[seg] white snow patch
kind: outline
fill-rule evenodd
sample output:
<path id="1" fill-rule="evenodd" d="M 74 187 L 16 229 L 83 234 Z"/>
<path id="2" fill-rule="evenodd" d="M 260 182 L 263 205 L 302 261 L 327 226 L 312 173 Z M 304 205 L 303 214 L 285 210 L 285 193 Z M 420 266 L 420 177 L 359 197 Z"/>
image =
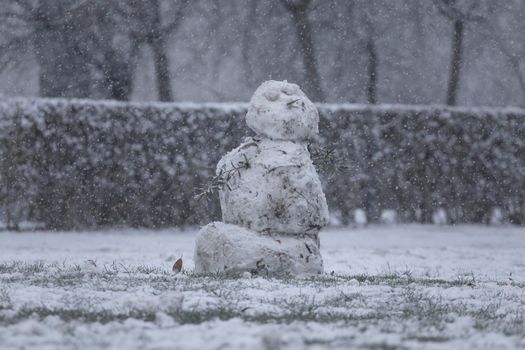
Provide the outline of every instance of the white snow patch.
<path id="1" fill-rule="evenodd" d="M 321 250 L 327 274 L 313 279 L 222 278 L 193 276 L 192 252 L 197 229 L 159 231 L 131 230 L 66 233 L 49 232 L 17 233 L 0 232 L 0 349 L 108 349 L 209 349 L 232 348 L 266 349 L 274 347 L 316 349 L 381 348 L 434 349 L 468 348 L 485 349 L 515 349 L 525 347 L 524 334 L 523 289 L 525 285 L 525 232 L 521 227 L 464 225 L 454 226 L 399 225 L 393 226 L 370 225 L 362 228 L 327 229 L 321 233 Z M 185 273 L 173 275 L 170 267 L 183 254 Z M 84 266 L 89 259 L 97 264 L 94 270 Z"/>

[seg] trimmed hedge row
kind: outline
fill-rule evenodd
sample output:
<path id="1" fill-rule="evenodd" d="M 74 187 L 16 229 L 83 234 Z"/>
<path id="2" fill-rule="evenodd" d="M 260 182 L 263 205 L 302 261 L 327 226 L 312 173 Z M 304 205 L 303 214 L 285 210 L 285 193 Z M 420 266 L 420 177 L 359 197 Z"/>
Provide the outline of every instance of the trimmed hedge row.
<path id="1" fill-rule="evenodd" d="M 247 104 L 146 104 L 99 101 L 35 99 L 12 99 L 0 102 L 0 198 L 4 219 L 13 227 L 22 220 L 42 222 L 46 227 L 63 229 L 117 225 L 155 227 L 206 223 L 221 216 L 217 200 L 199 201 L 194 198 L 195 189 L 205 184 L 213 174 L 218 159 L 252 133 L 244 125 Z M 347 170 L 333 177 L 322 177 L 331 211 L 345 223 L 352 222 L 355 208 L 365 208 L 370 221 L 379 220 L 382 209 L 395 209 L 402 221 L 430 222 L 436 209 L 445 209 L 449 222 L 487 222 L 496 207 L 504 212 L 508 222 L 525 224 L 525 111 L 518 109 L 505 110 L 428 107 L 341 105 L 320 105 L 320 144 L 334 146 L 347 165 Z"/>

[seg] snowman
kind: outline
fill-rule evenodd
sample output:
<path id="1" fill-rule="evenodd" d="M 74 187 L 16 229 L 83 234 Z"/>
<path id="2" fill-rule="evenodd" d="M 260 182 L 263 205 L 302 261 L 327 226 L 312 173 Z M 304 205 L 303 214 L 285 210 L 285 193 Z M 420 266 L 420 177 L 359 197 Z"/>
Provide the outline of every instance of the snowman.
<path id="1" fill-rule="evenodd" d="M 297 85 L 282 81 L 266 81 L 256 90 L 251 100 L 246 119 L 247 126 L 254 131 L 257 136 L 246 138 L 241 145 L 224 156 L 217 165 L 217 174 L 224 184 L 219 192 L 223 221 L 209 224 L 201 229 L 196 241 L 195 254 L 195 272 L 202 273 L 250 274 L 280 276 L 290 275 L 294 276 L 319 274 L 323 272 L 322 259 L 319 250 L 319 230 L 328 223 L 328 208 L 321 184 L 308 152 L 307 144 L 318 132 L 318 110 Z"/>

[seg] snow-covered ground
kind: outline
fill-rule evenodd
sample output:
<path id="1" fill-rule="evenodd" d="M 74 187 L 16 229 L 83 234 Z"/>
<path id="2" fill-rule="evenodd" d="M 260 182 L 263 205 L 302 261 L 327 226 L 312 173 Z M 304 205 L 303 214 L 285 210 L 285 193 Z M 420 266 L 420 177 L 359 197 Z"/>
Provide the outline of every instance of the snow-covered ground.
<path id="1" fill-rule="evenodd" d="M 320 235 L 326 275 L 310 279 L 231 278 L 192 275 L 195 229 L 154 231 L 130 230 L 75 233 L 68 232 L 0 233 L 0 349 L 220 349 L 305 349 L 337 348 L 392 349 L 478 349 L 525 348 L 525 229 L 516 227 L 398 225 L 324 230 Z M 184 261 L 184 273 L 175 276 L 171 271 L 172 263 L 181 256 Z"/>

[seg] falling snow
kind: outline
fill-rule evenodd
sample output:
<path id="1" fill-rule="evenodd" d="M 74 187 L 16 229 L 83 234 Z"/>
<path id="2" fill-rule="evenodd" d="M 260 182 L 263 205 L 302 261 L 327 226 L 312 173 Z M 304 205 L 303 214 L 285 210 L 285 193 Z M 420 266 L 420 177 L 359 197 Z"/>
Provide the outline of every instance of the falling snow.
<path id="1" fill-rule="evenodd" d="M 285 349 L 455 349 L 525 349 L 524 262 L 525 186 L 525 2 L 521 0 L 227 0 L 0 0 L 0 349 L 200 349 L 204 348 Z M 251 228 L 274 234 L 303 232 L 295 221 L 251 220 L 269 214 L 257 206 L 256 196 L 218 196 L 216 165 L 226 153 L 218 168 L 233 174 L 245 173 L 243 190 L 265 193 L 265 204 L 276 200 L 256 175 L 259 166 L 299 165 L 295 185 L 309 188 L 321 210 L 312 210 L 299 195 L 273 210 L 280 218 L 297 217 L 321 230 L 319 247 L 317 237 L 307 237 L 320 253 L 296 240 L 271 240 L 272 247 L 323 258 L 325 273 L 306 278 L 283 278 L 245 271 L 239 276 L 202 275 L 192 252 L 200 225 L 220 221 L 207 227 L 230 232 L 247 246 L 257 245 Z M 256 143 L 264 155 L 252 169 L 233 169 L 253 155 Z M 241 255 L 262 273 L 267 268 L 247 250 Z M 260 83 L 272 80 L 261 90 L 247 103 Z M 269 109 L 266 101 L 278 101 Z"/>

